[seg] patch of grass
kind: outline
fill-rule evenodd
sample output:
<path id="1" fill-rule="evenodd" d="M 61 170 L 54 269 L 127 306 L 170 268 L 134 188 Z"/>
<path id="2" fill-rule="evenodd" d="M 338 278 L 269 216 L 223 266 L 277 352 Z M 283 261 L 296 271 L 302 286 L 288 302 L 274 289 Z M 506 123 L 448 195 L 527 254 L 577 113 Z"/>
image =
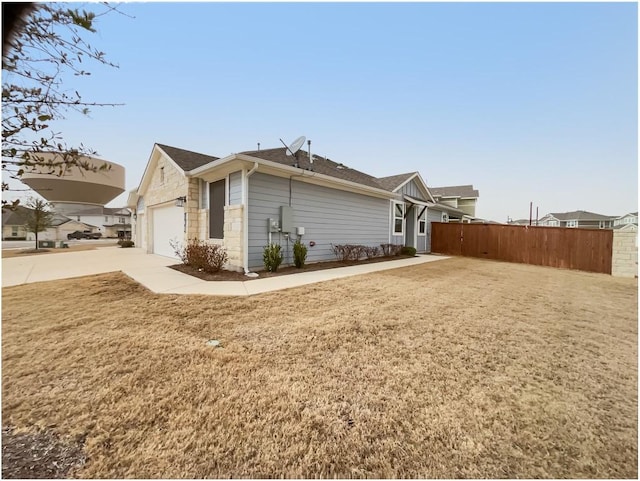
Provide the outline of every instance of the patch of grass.
<path id="1" fill-rule="evenodd" d="M 563 478 L 624 478 L 637 476 L 637 280 L 549 268 L 462 258 L 375 273 L 246 298 L 155 295 L 119 273 L 5 288 L 2 294 L 3 422 L 28 431 L 48 427 L 61 436 L 85 440 L 86 463 L 76 474 L 81 477 L 138 478 L 264 477 Z M 205 346 L 208 339 L 222 340 L 223 349 Z"/>

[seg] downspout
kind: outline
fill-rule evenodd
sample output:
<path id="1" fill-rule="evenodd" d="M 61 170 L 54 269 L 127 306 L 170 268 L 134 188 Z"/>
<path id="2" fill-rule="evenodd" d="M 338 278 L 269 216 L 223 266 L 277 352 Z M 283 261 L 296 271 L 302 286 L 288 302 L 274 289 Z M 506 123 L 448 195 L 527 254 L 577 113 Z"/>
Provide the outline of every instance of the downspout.
<path id="1" fill-rule="evenodd" d="M 248 213 L 248 196 L 249 184 L 248 180 L 251 175 L 258 170 L 259 163 L 254 162 L 254 166 L 245 176 L 244 188 L 243 193 L 243 202 L 244 206 L 243 213 L 243 224 L 244 236 L 243 257 L 244 271 L 245 275 L 250 274 L 248 263 L 249 262 L 248 243 L 249 236 Z"/>

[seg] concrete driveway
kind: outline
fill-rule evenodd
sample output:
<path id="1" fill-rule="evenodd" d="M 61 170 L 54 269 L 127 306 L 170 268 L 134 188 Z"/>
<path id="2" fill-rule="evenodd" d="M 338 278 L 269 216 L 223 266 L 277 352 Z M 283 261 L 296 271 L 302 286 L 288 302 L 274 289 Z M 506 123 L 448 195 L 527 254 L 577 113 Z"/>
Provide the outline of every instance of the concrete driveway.
<path id="1" fill-rule="evenodd" d="M 6 258 L 2 260 L 2 286 L 6 287 L 29 283 L 85 276 L 116 271 L 121 271 L 155 293 L 195 294 L 232 296 L 243 296 L 273 291 L 345 277 L 446 259 L 444 256 L 422 255 L 415 257 L 371 264 L 364 264 L 341 268 L 315 271 L 247 281 L 220 281 L 208 282 L 166 267 L 180 262 L 174 259 L 145 253 L 139 248 L 104 247 L 93 250 Z"/>
<path id="2" fill-rule="evenodd" d="M 114 247 L 98 248 L 94 250 L 60 253 L 29 255 L 22 257 L 7 258 L 2 260 L 2 286 L 5 287 L 28 283 L 77 277 L 117 271 L 137 273 L 150 273 L 167 270 L 166 266 L 173 265 L 179 262 L 174 259 L 153 255 L 146 255 L 140 248 L 126 248 Z"/>

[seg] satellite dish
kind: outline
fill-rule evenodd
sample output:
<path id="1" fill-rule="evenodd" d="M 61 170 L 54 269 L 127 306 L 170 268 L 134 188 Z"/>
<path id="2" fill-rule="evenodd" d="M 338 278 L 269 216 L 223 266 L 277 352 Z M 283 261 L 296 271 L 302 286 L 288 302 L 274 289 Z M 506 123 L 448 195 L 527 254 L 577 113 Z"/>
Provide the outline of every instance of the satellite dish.
<path id="1" fill-rule="evenodd" d="M 290 156 L 295 154 L 302 146 L 307 138 L 304 136 L 300 136 L 300 137 L 293 141 L 288 147 L 287 152 L 286 150 L 286 155 Z"/>

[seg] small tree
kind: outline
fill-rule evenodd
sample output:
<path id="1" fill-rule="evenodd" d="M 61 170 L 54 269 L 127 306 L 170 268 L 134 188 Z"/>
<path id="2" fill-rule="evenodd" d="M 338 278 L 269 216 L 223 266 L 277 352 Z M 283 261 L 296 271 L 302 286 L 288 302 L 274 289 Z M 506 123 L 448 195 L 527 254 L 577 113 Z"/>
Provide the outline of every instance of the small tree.
<path id="1" fill-rule="evenodd" d="M 25 215 L 25 227 L 28 232 L 33 232 L 35 235 L 35 248 L 38 249 L 38 233 L 43 231 L 52 226 L 53 222 L 54 213 L 49 210 L 49 204 L 41 199 L 30 198 L 26 205 L 30 209 Z"/>
<path id="2" fill-rule="evenodd" d="M 98 13 L 71 8 L 64 3 L 35 3 L 19 11 L 17 16 L 26 15 L 15 23 L 12 37 L 3 37 L 2 76 L 2 171 L 10 179 L 20 179 L 25 172 L 32 172 L 62 176 L 69 168 L 76 167 L 83 171 L 99 171 L 108 170 L 108 164 L 97 165 L 86 160 L 85 156 L 96 154 L 93 150 L 82 145 L 70 146 L 65 143 L 60 133 L 52 130 L 55 123 L 65 118 L 66 112 L 73 111 L 88 115 L 90 107 L 118 105 L 111 103 L 86 101 L 79 93 L 68 85 L 69 76 L 87 76 L 91 74 L 84 68 L 88 63 L 118 67 L 106 59 L 105 54 L 88 43 L 87 37 L 96 32 L 95 23 L 99 16 L 115 11 L 121 13 L 113 6 L 103 5 Z M 3 175 L 2 191 L 12 190 Z M 15 10 L 3 4 L 3 15 Z M 1 206 L 10 205 L 3 198 Z M 16 200 L 11 206 L 18 205 Z"/>

